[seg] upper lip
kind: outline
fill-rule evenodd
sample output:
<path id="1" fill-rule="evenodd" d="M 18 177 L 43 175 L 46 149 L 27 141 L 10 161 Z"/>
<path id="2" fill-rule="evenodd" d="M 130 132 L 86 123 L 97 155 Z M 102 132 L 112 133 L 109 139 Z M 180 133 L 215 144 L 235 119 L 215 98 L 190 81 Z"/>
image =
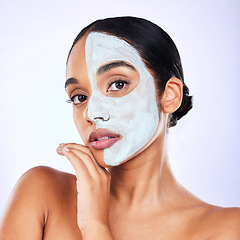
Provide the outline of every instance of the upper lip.
<path id="1" fill-rule="evenodd" d="M 120 135 L 113 132 L 109 130 L 105 129 L 99 129 L 97 130 L 92 132 L 89 136 L 89 142 L 97 141 L 100 138 L 106 137 L 113 138 L 118 138 L 122 137 Z"/>

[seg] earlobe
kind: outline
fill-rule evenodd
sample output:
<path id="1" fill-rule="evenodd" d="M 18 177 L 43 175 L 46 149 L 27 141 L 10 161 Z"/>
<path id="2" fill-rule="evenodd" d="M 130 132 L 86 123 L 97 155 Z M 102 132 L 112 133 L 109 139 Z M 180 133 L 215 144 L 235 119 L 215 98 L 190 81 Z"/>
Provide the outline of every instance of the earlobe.
<path id="1" fill-rule="evenodd" d="M 178 79 L 174 77 L 171 77 L 166 84 L 165 89 L 163 95 L 161 99 L 161 104 L 162 108 L 165 113 L 171 113 L 176 111 L 179 107 L 181 105 L 182 99 L 183 86 L 181 80 Z"/>

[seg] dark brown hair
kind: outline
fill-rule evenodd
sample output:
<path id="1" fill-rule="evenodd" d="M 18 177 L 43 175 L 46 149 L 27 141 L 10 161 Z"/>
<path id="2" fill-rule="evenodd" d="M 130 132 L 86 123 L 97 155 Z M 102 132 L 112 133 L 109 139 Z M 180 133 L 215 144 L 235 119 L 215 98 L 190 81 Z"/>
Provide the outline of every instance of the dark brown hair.
<path id="1" fill-rule="evenodd" d="M 180 56 L 175 44 L 168 34 L 161 28 L 155 24 L 145 19 L 133 17 L 116 17 L 114 18 L 109 18 L 95 21 L 83 29 L 78 35 L 74 41 L 69 54 L 77 41 L 87 32 L 105 32 L 123 39 L 131 45 L 138 51 L 146 65 L 146 67 L 152 71 L 159 91 L 161 95 L 164 91 L 167 82 L 171 77 L 175 77 L 181 80 L 183 84 L 183 97 L 181 105 L 175 112 L 170 114 L 168 124 L 168 128 L 176 125 L 178 120 L 184 116 L 192 107 L 192 96 L 189 96 L 189 90 L 184 81 L 182 66 Z"/>

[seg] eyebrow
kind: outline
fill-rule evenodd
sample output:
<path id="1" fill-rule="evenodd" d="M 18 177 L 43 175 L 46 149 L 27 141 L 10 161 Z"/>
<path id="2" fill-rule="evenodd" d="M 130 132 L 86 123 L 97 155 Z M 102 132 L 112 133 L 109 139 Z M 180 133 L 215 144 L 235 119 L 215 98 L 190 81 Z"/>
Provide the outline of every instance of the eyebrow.
<path id="1" fill-rule="evenodd" d="M 66 89 L 68 85 L 73 84 L 78 84 L 79 83 L 77 79 L 73 78 L 68 78 L 65 83 L 65 89 Z"/>
<path id="2" fill-rule="evenodd" d="M 113 61 L 115 62 L 108 63 L 102 66 L 97 70 L 97 74 L 102 74 L 114 68 L 121 67 L 127 67 L 133 69 L 135 71 L 136 71 L 135 67 L 134 67 L 126 62 L 122 61 Z"/>
<path id="3" fill-rule="evenodd" d="M 114 68 L 121 67 L 126 67 L 130 68 L 135 71 L 137 71 L 134 66 L 131 65 L 124 61 L 116 61 L 109 63 L 105 64 L 102 66 L 97 70 L 97 74 L 102 74 Z M 65 90 L 69 85 L 73 84 L 77 84 L 79 83 L 77 79 L 75 78 L 68 78 L 65 83 Z"/>

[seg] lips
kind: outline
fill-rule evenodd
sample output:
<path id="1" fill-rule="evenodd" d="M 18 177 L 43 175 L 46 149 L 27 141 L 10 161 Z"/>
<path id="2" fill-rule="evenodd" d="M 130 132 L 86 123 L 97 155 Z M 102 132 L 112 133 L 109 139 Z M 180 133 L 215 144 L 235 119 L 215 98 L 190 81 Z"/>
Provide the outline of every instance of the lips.
<path id="1" fill-rule="evenodd" d="M 103 150 L 103 149 L 111 147 L 114 144 L 119 140 L 120 140 L 121 135 L 117 134 L 105 129 L 98 129 L 98 130 L 91 133 L 89 137 L 89 142 L 92 148 L 96 149 L 97 150 Z"/>

